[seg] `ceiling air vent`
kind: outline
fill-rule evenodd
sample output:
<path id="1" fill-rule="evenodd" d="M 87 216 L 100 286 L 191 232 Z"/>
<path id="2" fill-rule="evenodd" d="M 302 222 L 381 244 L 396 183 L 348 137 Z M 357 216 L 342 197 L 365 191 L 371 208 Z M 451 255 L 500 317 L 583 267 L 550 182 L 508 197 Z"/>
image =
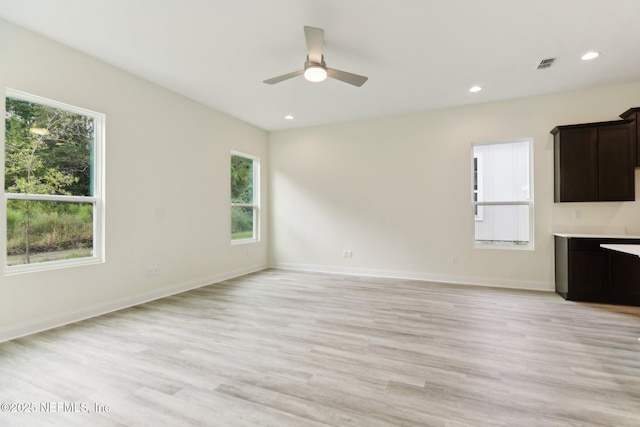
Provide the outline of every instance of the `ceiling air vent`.
<path id="1" fill-rule="evenodd" d="M 549 68 L 553 64 L 556 59 L 557 58 L 547 58 L 549 59 L 544 59 L 538 64 L 537 68 L 538 70 L 545 69 Z"/>

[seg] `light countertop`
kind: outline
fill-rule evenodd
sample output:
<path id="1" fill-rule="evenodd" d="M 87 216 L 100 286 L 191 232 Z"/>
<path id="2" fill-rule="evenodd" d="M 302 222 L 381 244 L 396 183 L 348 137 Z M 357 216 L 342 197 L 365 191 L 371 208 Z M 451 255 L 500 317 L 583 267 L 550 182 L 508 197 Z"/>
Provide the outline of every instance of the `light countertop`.
<path id="1" fill-rule="evenodd" d="M 640 257 L 640 244 L 602 244 L 601 247 L 607 249 L 616 251 Z"/>
<path id="2" fill-rule="evenodd" d="M 604 238 L 627 239 L 640 239 L 640 236 L 634 235 L 609 234 L 598 234 L 576 233 L 559 233 L 557 232 L 553 235 L 556 236 L 570 238 Z"/>

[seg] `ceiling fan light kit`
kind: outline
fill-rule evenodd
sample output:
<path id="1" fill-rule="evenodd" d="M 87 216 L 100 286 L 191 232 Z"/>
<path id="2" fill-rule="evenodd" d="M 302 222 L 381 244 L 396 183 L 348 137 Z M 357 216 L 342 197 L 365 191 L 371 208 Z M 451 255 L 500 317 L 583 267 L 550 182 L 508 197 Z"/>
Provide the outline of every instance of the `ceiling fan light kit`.
<path id="1" fill-rule="evenodd" d="M 296 71 L 265 80 L 264 83 L 269 84 L 275 84 L 302 75 L 309 81 L 314 82 L 319 82 L 323 81 L 328 77 L 359 87 L 363 85 L 368 79 L 367 77 L 354 74 L 326 67 L 322 50 L 324 42 L 324 30 L 313 27 L 305 26 L 304 29 L 307 48 L 307 58 L 303 70 Z"/>
<path id="2" fill-rule="evenodd" d="M 327 72 L 325 67 L 319 64 L 313 64 L 308 61 L 306 63 L 310 65 L 305 65 L 304 75 L 305 79 L 311 82 L 319 82 L 324 81 L 327 77 Z"/>

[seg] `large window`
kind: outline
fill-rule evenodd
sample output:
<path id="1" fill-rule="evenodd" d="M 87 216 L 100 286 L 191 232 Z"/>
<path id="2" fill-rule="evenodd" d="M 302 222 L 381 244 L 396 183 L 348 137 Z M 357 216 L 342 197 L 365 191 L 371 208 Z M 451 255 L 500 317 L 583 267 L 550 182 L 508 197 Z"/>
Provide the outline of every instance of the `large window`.
<path id="1" fill-rule="evenodd" d="M 531 154 L 532 141 L 528 139 L 496 143 L 479 143 L 473 145 L 473 175 L 472 198 L 475 225 L 474 230 L 476 246 L 518 248 L 533 248 L 533 210 L 531 168 L 532 161 Z"/>
<path id="2" fill-rule="evenodd" d="M 232 152 L 231 157 L 231 233 L 232 243 L 237 243 L 250 242 L 259 240 L 259 158 L 238 152 Z"/>
<path id="3" fill-rule="evenodd" d="M 6 219 L 5 253 L 4 262 L 6 272 L 31 270 L 101 261 L 103 257 L 103 242 L 102 155 L 104 115 L 16 91 L 8 90 L 5 100 L 4 183 L 4 212 Z"/>

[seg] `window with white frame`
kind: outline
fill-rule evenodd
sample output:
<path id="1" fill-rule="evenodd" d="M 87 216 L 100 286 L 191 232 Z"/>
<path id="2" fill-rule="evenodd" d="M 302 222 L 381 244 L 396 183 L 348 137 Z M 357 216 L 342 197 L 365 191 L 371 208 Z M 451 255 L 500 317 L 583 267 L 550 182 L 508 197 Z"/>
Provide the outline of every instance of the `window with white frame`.
<path id="1" fill-rule="evenodd" d="M 232 151 L 231 156 L 231 166 L 230 170 L 231 184 L 231 237 L 232 243 L 238 243 L 251 242 L 259 240 L 259 158 L 257 157 L 238 152 Z"/>
<path id="2" fill-rule="evenodd" d="M 99 262 L 103 261 L 104 243 L 103 163 L 104 115 L 14 90 L 7 90 L 5 100 L 4 179 L 4 202 L 3 211 L 6 227 L 4 264 L 6 273 Z"/>
<path id="3" fill-rule="evenodd" d="M 503 142 L 473 143 L 473 169 L 472 200 L 474 215 L 474 239 L 477 247 L 533 248 L 533 226 L 532 169 L 532 139 L 521 139 Z"/>

